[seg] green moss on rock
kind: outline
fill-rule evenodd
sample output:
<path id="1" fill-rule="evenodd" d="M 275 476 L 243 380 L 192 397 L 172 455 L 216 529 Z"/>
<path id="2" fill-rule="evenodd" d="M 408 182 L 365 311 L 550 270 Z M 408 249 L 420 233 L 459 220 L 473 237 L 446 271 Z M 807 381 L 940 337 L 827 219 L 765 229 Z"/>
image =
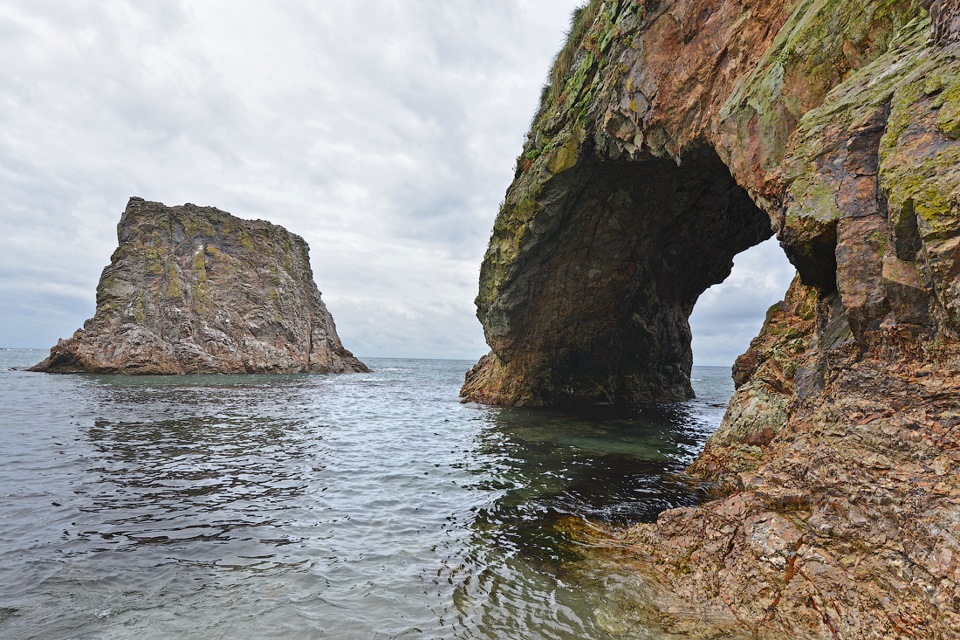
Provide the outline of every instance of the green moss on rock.
<path id="1" fill-rule="evenodd" d="M 553 150 L 547 164 L 547 169 L 554 174 L 560 173 L 572 167 L 576 164 L 580 147 L 580 142 L 572 135 L 563 145 Z"/>
<path id="2" fill-rule="evenodd" d="M 940 131 L 949 138 L 953 140 L 960 140 L 960 77 L 958 77 L 943 91 L 941 100 L 939 100 L 940 108 L 937 118 L 937 125 Z"/>
<path id="3" fill-rule="evenodd" d="M 142 289 L 137 295 L 134 304 L 134 317 L 137 322 L 142 325 L 146 322 L 146 314 L 145 295 Z"/>
<path id="4" fill-rule="evenodd" d="M 194 254 L 193 263 L 193 274 L 195 282 L 192 293 L 194 310 L 201 315 L 210 311 L 210 301 L 209 286 L 206 269 L 205 250 L 201 249 Z"/>
<path id="5" fill-rule="evenodd" d="M 166 273 L 167 281 L 166 294 L 168 298 L 179 298 L 181 295 L 178 279 L 178 270 L 175 262 L 172 261 L 168 264 Z"/>

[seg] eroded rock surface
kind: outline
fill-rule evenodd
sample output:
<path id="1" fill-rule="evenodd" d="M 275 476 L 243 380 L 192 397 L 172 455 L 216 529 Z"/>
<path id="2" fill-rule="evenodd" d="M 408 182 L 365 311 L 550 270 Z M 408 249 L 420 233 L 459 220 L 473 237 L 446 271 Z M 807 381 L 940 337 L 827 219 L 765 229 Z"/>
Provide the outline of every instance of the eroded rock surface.
<path id="1" fill-rule="evenodd" d="M 363 372 L 369 369 L 342 346 L 333 321 L 314 282 L 305 240 L 269 222 L 242 220 L 218 209 L 187 204 L 172 207 L 131 197 L 118 226 L 119 245 L 97 286 L 97 312 L 73 337 L 58 342 L 47 359 L 32 368 L 36 371 L 142 374 L 234 373 Z"/>
<path id="2" fill-rule="evenodd" d="M 941 84 L 930 92 L 937 143 L 925 153 L 943 176 L 930 181 L 951 180 L 954 60 L 951 46 L 935 45 L 928 12 L 914 0 L 873 1 L 771 0 L 747 5 L 731 0 L 595 1 L 578 13 L 567 46 L 560 54 L 495 226 L 481 272 L 477 309 L 492 351 L 468 377 L 464 396 L 494 404 L 545 404 L 669 400 L 689 396 L 690 336 L 687 319 L 701 291 L 727 277 L 735 254 L 776 233 L 805 284 L 830 293 L 840 286 L 855 330 L 871 330 L 888 318 L 925 324 L 926 294 L 911 253 L 911 218 L 899 211 L 912 196 L 885 193 L 878 181 L 895 179 L 894 159 L 910 156 L 911 131 L 886 126 L 915 117 L 908 102 L 927 78 L 938 75 Z M 879 219 L 884 216 L 898 231 L 899 253 L 886 254 Z M 939 3 L 941 31 L 949 32 L 949 3 Z M 888 201 L 899 209 L 887 217 Z M 856 289 L 864 277 L 872 287 Z"/>
<path id="3" fill-rule="evenodd" d="M 594 557 L 600 564 L 631 566 L 634 592 L 618 612 L 639 628 L 657 628 L 665 638 L 853 638 L 942 639 L 960 637 L 960 391 L 960 378 L 956 374 L 956 354 L 916 352 L 910 338 L 898 344 L 891 334 L 889 343 L 869 353 L 833 353 L 820 394 L 787 403 L 787 417 L 770 440 L 744 440 L 727 461 L 721 453 L 728 440 L 717 441 L 697 463 L 702 468 L 718 462 L 725 473 L 739 468 L 723 497 L 698 508 L 663 511 L 655 524 L 608 532 L 592 541 L 609 552 Z M 898 352 L 899 364 L 890 363 L 888 349 Z"/>
<path id="4" fill-rule="evenodd" d="M 775 233 L 798 273 L 783 302 L 771 309 L 763 329 L 733 369 L 737 388 L 723 423 L 689 472 L 716 484 L 721 498 L 700 508 L 666 511 L 657 522 L 613 534 L 601 543 L 635 568 L 637 600 L 622 615 L 680 637 L 823 638 L 960 638 L 960 453 L 960 6 L 956 0 L 646 0 L 595 0 L 578 12 L 542 99 L 483 261 L 477 307 L 491 351 L 466 377 L 464 397 L 497 405 L 667 401 L 689 394 L 689 314 L 700 292 L 727 275 L 733 255 Z"/>

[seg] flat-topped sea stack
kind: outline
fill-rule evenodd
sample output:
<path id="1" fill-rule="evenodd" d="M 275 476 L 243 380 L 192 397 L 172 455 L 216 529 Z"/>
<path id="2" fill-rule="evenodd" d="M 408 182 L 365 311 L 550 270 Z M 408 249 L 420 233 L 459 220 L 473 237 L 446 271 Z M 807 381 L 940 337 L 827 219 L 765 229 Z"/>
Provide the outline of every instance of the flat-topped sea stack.
<path id="1" fill-rule="evenodd" d="M 190 204 L 170 207 L 135 197 L 130 199 L 118 225 L 119 245 L 98 284 L 96 315 L 69 339 L 59 341 L 46 360 L 33 367 L 32 371 L 139 374 L 252 373 L 326 373 L 365 372 L 369 369 L 342 345 L 332 318 L 313 279 L 306 241 L 282 227 L 260 220 L 243 220 L 218 209 Z"/>

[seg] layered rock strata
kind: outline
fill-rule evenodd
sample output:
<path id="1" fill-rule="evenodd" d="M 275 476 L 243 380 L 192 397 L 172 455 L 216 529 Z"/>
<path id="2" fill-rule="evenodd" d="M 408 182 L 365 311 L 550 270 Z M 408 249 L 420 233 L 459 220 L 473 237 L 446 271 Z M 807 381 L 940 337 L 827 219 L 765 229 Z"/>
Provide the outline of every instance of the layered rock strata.
<path id="1" fill-rule="evenodd" d="M 609 541 L 633 564 L 638 577 L 635 613 L 681 637 L 952 638 L 960 637 L 960 432 L 960 4 L 953 0 L 646 0 L 595 0 L 576 13 L 569 40 L 556 62 L 499 216 L 482 267 L 477 307 L 491 351 L 466 377 L 464 397 L 497 405 L 665 401 L 689 395 L 689 313 L 702 290 L 726 276 L 733 255 L 774 233 L 799 274 L 782 302 L 771 309 L 761 334 L 733 368 L 737 390 L 721 427 L 689 471 L 716 484 L 720 498 L 700 508 L 668 511 L 656 523 L 617 533 Z"/>
<path id="2" fill-rule="evenodd" d="M 270 222 L 242 220 L 218 209 L 190 204 L 171 207 L 131 197 L 118 225 L 118 245 L 97 286 L 97 312 L 71 338 L 57 342 L 47 359 L 32 368 L 36 371 L 141 374 L 245 373 L 335 373 L 368 371 L 367 367 L 344 348 L 313 279 L 306 242 L 300 237 Z"/>

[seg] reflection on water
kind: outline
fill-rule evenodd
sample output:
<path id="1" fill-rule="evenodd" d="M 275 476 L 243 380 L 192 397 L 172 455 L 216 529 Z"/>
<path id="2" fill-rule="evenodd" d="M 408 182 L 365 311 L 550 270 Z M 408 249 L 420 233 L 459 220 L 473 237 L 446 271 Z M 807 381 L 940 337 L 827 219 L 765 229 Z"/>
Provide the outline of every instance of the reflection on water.
<path id="1" fill-rule="evenodd" d="M 578 564 L 581 545 L 570 537 L 570 529 L 583 529 L 583 520 L 619 524 L 653 521 L 663 509 L 696 504 L 706 496 L 702 490 L 681 475 L 718 423 L 729 391 L 723 370 L 711 372 L 696 402 L 645 408 L 598 407 L 577 411 L 502 409 L 490 411 L 478 439 L 478 451 L 488 456 L 493 465 L 476 470 L 476 489 L 498 497 L 476 512 L 472 525 L 473 534 L 455 597 L 463 625 L 473 631 L 472 637 L 607 638 L 616 625 L 607 620 L 597 620 L 611 594 L 608 581 L 591 579 L 587 584 Z M 617 637 L 646 637 L 642 630 L 636 635 L 617 627 Z"/>
<path id="2" fill-rule="evenodd" d="M 188 544 L 194 541 L 223 541 L 262 528 L 273 531 L 286 525 L 284 509 L 264 509 L 264 505 L 292 505 L 305 493 L 308 475 L 303 468 L 310 456 L 301 433 L 308 426 L 297 417 L 293 396 L 298 386 L 293 381 L 263 381 L 253 388 L 214 380 L 217 384 L 180 387 L 160 378 L 160 387 L 144 387 L 145 380 L 136 380 L 136 385 L 123 385 L 109 379 L 98 400 L 101 408 L 120 401 L 119 420 L 99 418 L 84 432 L 95 453 L 86 472 L 92 481 L 75 492 L 88 498 L 91 504 L 80 510 L 86 513 L 103 513 L 101 530 L 78 534 L 98 536 L 120 551 L 128 544 Z M 263 397 L 264 385 L 273 391 Z"/>
<path id="3" fill-rule="evenodd" d="M 606 638 L 611 625 L 596 622 L 598 606 L 608 595 L 602 581 L 584 582 L 574 569 L 579 553 L 566 534 L 570 522 L 585 519 L 622 523 L 651 520 L 664 508 L 695 503 L 701 495 L 678 474 L 719 421 L 730 387 L 727 371 L 700 370 L 697 402 L 639 410 L 601 409 L 581 413 L 495 409 L 459 404 L 455 395 L 469 362 L 374 360 L 375 373 L 351 376 L 243 376 L 143 377 L 53 376 L 6 370 L 40 360 L 38 352 L 0 352 L 0 498 L 0 636 L 23 638 L 232 638 L 288 636 L 299 638 Z"/>

